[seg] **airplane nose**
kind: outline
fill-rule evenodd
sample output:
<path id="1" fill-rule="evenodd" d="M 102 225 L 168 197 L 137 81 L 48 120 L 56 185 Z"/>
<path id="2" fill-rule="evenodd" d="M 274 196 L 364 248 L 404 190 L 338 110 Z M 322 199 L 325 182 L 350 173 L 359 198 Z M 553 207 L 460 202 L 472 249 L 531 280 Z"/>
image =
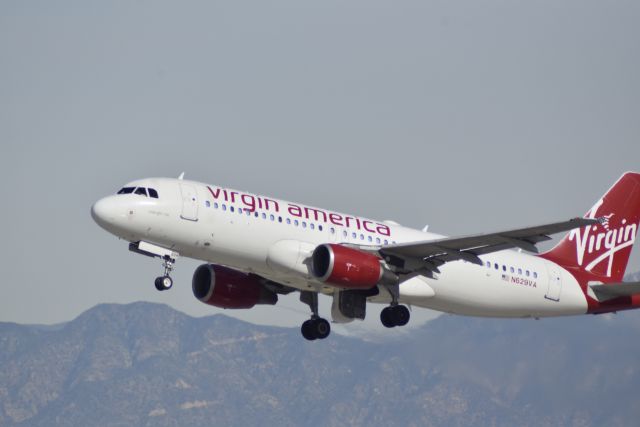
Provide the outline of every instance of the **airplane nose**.
<path id="1" fill-rule="evenodd" d="M 92 205 L 91 210 L 91 215 L 95 222 L 99 225 L 104 228 L 114 221 L 115 217 L 115 210 L 113 204 L 108 197 L 99 200 Z"/>

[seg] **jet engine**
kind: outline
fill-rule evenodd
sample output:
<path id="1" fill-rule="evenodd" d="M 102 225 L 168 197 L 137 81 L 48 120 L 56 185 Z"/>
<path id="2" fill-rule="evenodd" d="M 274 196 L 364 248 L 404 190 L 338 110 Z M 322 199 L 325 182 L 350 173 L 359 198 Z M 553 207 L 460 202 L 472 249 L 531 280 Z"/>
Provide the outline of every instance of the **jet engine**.
<path id="1" fill-rule="evenodd" d="M 397 279 L 392 272 L 384 268 L 377 256 L 351 248 L 335 244 L 324 244 L 317 247 L 312 254 L 312 267 L 313 275 L 319 280 L 340 288 L 349 289 L 370 289 L 382 281 L 393 281 Z"/>
<path id="2" fill-rule="evenodd" d="M 192 280 L 192 289 L 195 297 L 203 303 L 226 309 L 247 309 L 259 304 L 275 305 L 278 299 L 277 294 L 264 286 L 260 277 L 248 274 L 222 266 L 211 264 L 203 264 L 195 270 Z"/>

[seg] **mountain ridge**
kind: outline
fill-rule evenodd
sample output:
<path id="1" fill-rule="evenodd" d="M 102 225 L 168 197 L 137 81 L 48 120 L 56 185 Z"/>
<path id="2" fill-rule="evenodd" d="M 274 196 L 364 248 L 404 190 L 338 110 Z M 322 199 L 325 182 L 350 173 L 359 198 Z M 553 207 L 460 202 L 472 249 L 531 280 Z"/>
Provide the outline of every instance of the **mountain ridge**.
<path id="1" fill-rule="evenodd" d="M 539 320 L 503 320 L 442 316 L 409 334 L 384 342 L 369 342 L 351 337 L 334 336 L 322 342 L 305 342 L 297 329 L 256 325 L 219 314 L 197 319 L 163 305 L 143 302 L 125 305 L 105 304 L 94 307 L 56 330 L 6 323 L 0 325 L 0 425 L 18 426 L 131 425 L 262 425 L 266 424 L 297 425 L 532 425 L 627 425 L 640 415 L 640 393 L 637 386 L 640 375 L 635 358 L 640 352 L 640 343 L 633 339 L 640 331 L 640 313 Z"/>

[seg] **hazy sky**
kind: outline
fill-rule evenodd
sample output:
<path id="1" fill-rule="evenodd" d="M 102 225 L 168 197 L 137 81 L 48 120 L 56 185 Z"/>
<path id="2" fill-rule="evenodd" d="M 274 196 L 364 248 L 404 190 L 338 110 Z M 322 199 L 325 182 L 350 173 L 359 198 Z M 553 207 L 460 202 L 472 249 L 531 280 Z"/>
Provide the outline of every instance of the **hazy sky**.
<path id="1" fill-rule="evenodd" d="M 450 235 L 484 232 L 561 220 L 583 214 L 624 171 L 640 169 L 640 3 L 636 1 L 322 1 L 4 1 L 0 3 L 0 118 L 2 222 L 0 321 L 47 323 L 69 320 L 96 303 L 144 300 L 167 303 L 194 316 L 222 311 L 202 304 L 191 295 L 191 276 L 198 262 L 180 259 L 175 273 L 176 285 L 170 292 L 157 293 L 152 281 L 161 271 L 160 262 L 128 252 L 127 245 L 99 228 L 89 217 L 90 204 L 134 178 L 177 175 L 184 170 L 189 178 L 417 227 L 429 224 L 432 230 Z M 289 297 L 281 307 L 231 313 L 249 321 L 296 325 L 307 317 L 307 307 Z M 630 270 L 640 270 L 640 257 L 635 249 Z M 329 299 L 325 299 L 320 310 L 328 316 Z M 373 310 L 366 324 L 379 324 Z M 413 314 L 424 319 L 429 312 L 417 309 Z"/>

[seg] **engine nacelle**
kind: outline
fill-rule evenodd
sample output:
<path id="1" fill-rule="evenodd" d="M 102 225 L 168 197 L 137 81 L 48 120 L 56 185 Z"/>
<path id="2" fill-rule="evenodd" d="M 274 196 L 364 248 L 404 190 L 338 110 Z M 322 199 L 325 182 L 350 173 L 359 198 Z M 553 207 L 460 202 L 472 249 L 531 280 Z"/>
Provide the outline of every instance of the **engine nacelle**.
<path id="1" fill-rule="evenodd" d="M 258 276 L 250 275 L 222 266 L 211 264 L 203 264 L 195 270 L 192 281 L 192 289 L 195 297 L 203 303 L 226 309 L 247 309 L 259 304 L 275 305 L 278 299 L 276 294 L 265 287 Z"/>
<path id="2" fill-rule="evenodd" d="M 384 269 L 377 256 L 354 249 L 335 244 L 324 244 L 317 247 L 312 254 L 312 268 L 315 278 L 323 282 L 326 282 L 336 287 L 347 289 L 369 289 L 377 285 L 385 275 L 393 274 Z"/>

